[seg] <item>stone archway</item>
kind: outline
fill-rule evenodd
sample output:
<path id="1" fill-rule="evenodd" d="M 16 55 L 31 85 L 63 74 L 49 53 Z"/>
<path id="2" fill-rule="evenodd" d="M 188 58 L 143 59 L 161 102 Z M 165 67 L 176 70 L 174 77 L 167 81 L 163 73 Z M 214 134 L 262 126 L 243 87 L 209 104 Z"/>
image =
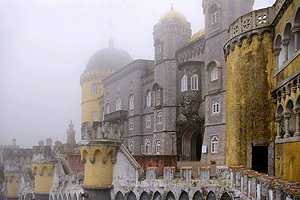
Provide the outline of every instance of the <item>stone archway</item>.
<path id="1" fill-rule="evenodd" d="M 203 141 L 201 132 L 197 127 L 190 125 L 184 132 L 182 136 L 182 156 L 183 160 L 189 160 L 200 161 L 201 157 L 201 155 L 202 141 Z"/>

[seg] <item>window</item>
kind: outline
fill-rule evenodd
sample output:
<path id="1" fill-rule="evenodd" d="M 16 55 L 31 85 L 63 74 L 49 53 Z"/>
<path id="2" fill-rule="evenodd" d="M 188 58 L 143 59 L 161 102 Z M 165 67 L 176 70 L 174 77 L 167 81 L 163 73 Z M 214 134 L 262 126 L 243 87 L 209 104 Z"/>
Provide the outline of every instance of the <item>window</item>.
<path id="1" fill-rule="evenodd" d="M 151 142 L 149 141 L 147 141 L 145 146 L 146 148 L 146 154 L 150 154 L 151 152 Z"/>
<path id="2" fill-rule="evenodd" d="M 117 85 L 117 91 L 119 92 L 121 87 L 121 83 L 119 82 Z"/>
<path id="3" fill-rule="evenodd" d="M 163 46 L 159 45 L 157 47 L 157 54 L 161 54 L 162 52 L 162 47 Z"/>
<path id="4" fill-rule="evenodd" d="M 162 112 L 158 112 L 157 117 L 157 123 L 162 123 Z"/>
<path id="5" fill-rule="evenodd" d="M 221 112 L 220 111 L 220 104 L 218 100 L 214 100 L 212 106 L 212 112 L 213 114 Z"/>
<path id="6" fill-rule="evenodd" d="M 108 114 L 112 111 L 110 111 L 111 109 L 110 104 L 107 104 L 106 107 L 106 114 Z"/>
<path id="7" fill-rule="evenodd" d="M 198 90 L 198 76 L 199 75 L 195 74 L 193 76 L 192 74 L 191 81 L 191 90 Z"/>
<path id="8" fill-rule="evenodd" d="M 218 78 L 218 71 L 217 67 L 214 67 L 212 71 L 211 72 L 211 81 L 217 80 Z"/>
<path id="9" fill-rule="evenodd" d="M 129 143 L 128 147 L 129 145 L 129 150 L 132 154 L 134 151 L 134 144 L 133 140 L 130 140 Z"/>
<path id="10" fill-rule="evenodd" d="M 97 121 L 97 111 L 91 111 L 91 120 L 92 122 Z"/>
<path id="11" fill-rule="evenodd" d="M 152 118 L 148 117 L 146 119 L 146 128 L 150 128 L 151 126 L 151 119 Z"/>
<path id="12" fill-rule="evenodd" d="M 219 141 L 217 137 L 218 136 L 214 136 L 213 138 L 212 136 L 211 143 L 211 153 L 217 153 L 218 151 L 218 141 Z"/>
<path id="13" fill-rule="evenodd" d="M 157 140 L 156 143 L 156 154 L 160 154 L 161 141 L 159 140 Z"/>
<path id="14" fill-rule="evenodd" d="M 129 124 L 129 130 L 133 130 L 134 128 L 134 120 L 132 119 L 130 119 Z"/>
<path id="15" fill-rule="evenodd" d="M 187 77 L 188 76 L 184 75 L 181 80 L 181 92 L 186 91 L 187 91 Z"/>
<path id="16" fill-rule="evenodd" d="M 98 92 L 98 83 L 94 82 L 93 84 L 92 82 L 92 94 L 97 94 Z"/>
<path id="17" fill-rule="evenodd" d="M 118 99 L 117 97 L 116 104 L 116 111 L 122 110 L 122 101 L 120 97 Z"/>
<path id="18" fill-rule="evenodd" d="M 134 95 L 131 95 L 129 98 L 129 110 L 135 109 L 134 108 Z"/>
<path id="19" fill-rule="evenodd" d="M 161 95 L 161 90 L 159 88 L 156 92 L 156 99 L 160 99 Z"/>
<path id="20" fill-rule="evenodd" d="M 151 107 L 151 92 L 150 90 L 147 94 L 146 101 L 146 105 L 147 107 Z"/>
<path id="21" fill-rule="evenodd" d="M 218 13 L 218 11 L 217 11 L 213 13 L 212 16 L 212 24 L 214 24 L 218 22 L 218 16 L 219 18 Z"/>

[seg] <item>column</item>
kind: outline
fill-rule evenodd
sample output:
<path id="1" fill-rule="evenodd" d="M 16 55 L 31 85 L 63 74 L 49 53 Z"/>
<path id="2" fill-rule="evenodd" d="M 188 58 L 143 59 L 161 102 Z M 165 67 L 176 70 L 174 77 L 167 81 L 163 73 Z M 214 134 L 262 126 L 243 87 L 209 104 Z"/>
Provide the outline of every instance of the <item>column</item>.
<path id="1" fill-rule="evenodd" d="M 277 116 L 276 115 L 275 120 L 277 123 L 277 134 L 276 138 L 277 140 L 282 138 L 280 134 L 281 128 L 281 124 L 282 116 Z"/>
<path id="2" fill-rule="evenodd" d="M 296 137 L 300 136 L 300 108 L 297 108 L 293 110 L 296 118 L 296 132 L 294 133 L 294 137 Z"/>
<path id="3" fill-rule="evenodd" d="M 296 53 L 299 49 L 299 37 L 300 27 L 294 27 L 292 30 L 292 31 L 294 35 L 295 49 L 295 51 Z"/>
<path id="4" fill-rule="evenodd" d="M 282 42 L 282 43 L 284 47 L 284 61 L 285 63 L 288 59 L 288 51 L 289 39 L 284 39 Z"/>
<path id="5" fill-rule="evenodd" d="M 284 138 L 288 138 L 291 137 L 289 131 L 289 120 L 291 116 L 290 114 L 284 114 L 285 124 L 286 122 L 285 129 L 286 129 L 285 132 Z"/>

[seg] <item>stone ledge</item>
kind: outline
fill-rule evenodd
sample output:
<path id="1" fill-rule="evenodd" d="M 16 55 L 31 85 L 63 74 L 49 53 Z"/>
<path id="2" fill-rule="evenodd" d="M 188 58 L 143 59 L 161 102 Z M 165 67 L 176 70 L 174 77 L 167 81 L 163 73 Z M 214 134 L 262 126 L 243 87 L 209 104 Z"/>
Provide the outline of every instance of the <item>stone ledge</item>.
<path id="1" fill-rule="evenodd" d="M 289 137 L 291 138 L 286 138 L 275 140 L 275 144 L 287 143 L 296 142 L 300 142 L 300 137 Z"/>

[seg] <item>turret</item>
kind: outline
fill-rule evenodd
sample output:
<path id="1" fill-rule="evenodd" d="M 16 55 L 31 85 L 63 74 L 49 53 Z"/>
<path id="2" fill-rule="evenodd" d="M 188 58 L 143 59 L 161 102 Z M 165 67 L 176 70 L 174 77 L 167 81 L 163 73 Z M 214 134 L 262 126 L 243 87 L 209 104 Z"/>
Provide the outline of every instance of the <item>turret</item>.
<path id="1" fill-rule="evenodd" d="M 34 146 L 33 149 L 34 153 L 33 151 L 32 167 L 35 177 L 35 185 L 34 198 L 37 200 L 48 200 L 49 198 L 49 192 L 50 190 L 53 186 L 53 177 L 55 165 L 57 162 L 57 160 L 53 154 L 50 146 Z"/>

